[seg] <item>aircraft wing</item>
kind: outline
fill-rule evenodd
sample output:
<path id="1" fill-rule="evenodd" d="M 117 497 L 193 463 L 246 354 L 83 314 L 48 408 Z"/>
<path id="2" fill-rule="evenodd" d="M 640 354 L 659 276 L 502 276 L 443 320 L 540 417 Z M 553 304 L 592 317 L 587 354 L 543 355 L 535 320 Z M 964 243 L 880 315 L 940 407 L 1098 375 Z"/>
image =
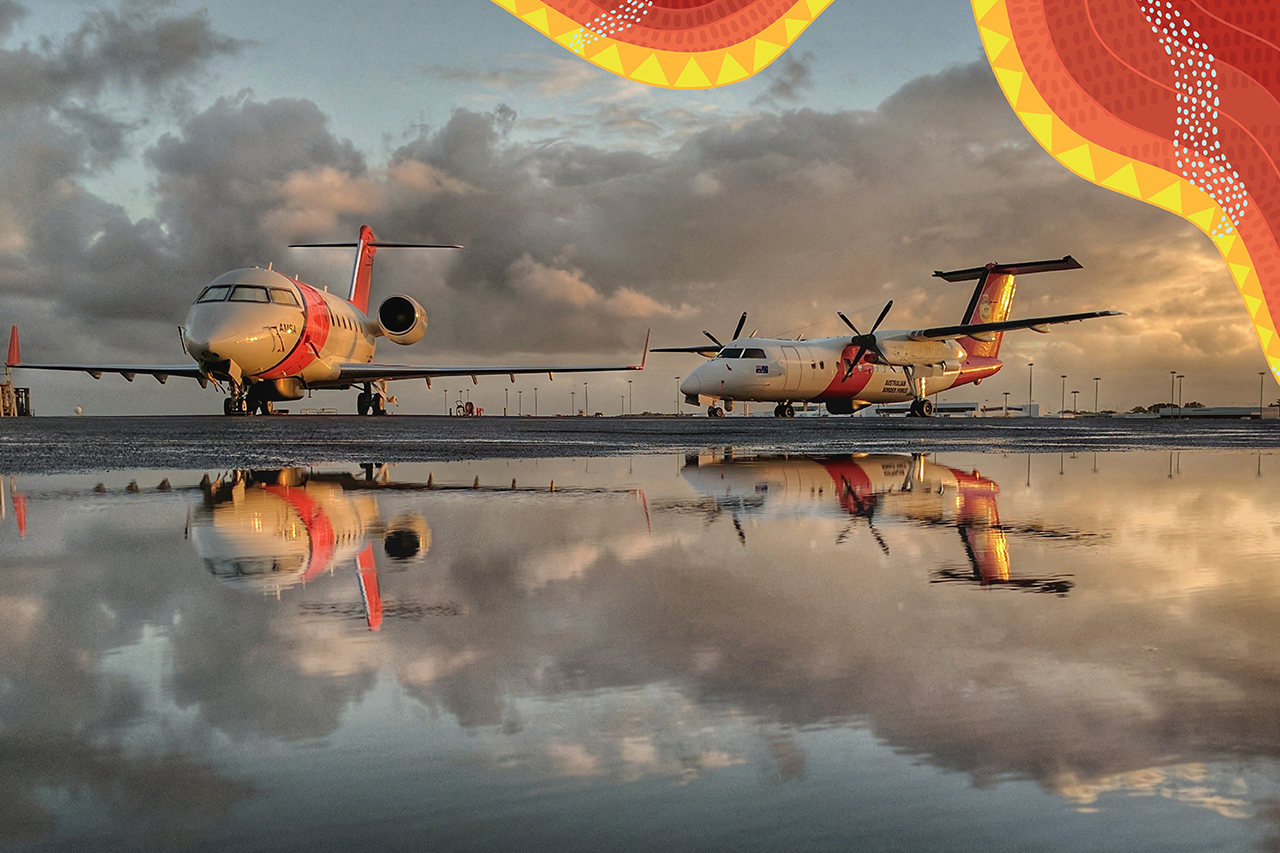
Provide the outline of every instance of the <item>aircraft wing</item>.
<path id="1" fill-rule="evenodd" d="M 202 387 L 206 387 L 210 379 L 194 364 L 190 363 L 182 365 L 118 365 L 50 364 L 32 364 L 21 361 L 17 326 L 15 324 L 11 330 L 6 366 L 12 368 L 63 371 L 85 371 L 98 380 L 105 373 L 119 374 L 129 381 L 133 381 L 135 375 L 149 375 L 164 384 L 170 376 L 193 378 L 200 382 Z"/>
<path id="2" fill-rule="evenodd" d="M 401 365 L 370 363 L 348 363 L 339 365 L 340 373 L 338 378 L 322 385 L 345 386 L 356 383 L 404 379 L 428 379 L 458 376 L 470 376 L 474 379 L 481 375 L 508 375 L 514 380 L 515 375 L 541 374 L 572 373 L 644 370 L 648 348 L 648 336 L 646 336 L 645 347 L 639 364 L 629 365 L 520 365 L 512 366 L 494 365 L 460 366 Z M 314 382 L 312 387 L 324 387 Z"/>
<path id="3" fill-rule="evenodd" d="M 722 347 L 712 344 L 687 347 L 675 347 L 653 348 L 648 351 L 653 352 L 664 352 L 697 353 L 703 355 L 713 355 L 719 352 Z"/>
<path id="4" fill-rule="evenodd" d="M 932 328 L 910 331 L 907 336 L 911 340 L 927 340 L 944 339 L 1030 328 L 1037 331 L 1048 332 L 1047 326 L 1101 317 L 1120 316 L 1125 312 L 1107 310 L 991 323 L 965 324 Z"/>

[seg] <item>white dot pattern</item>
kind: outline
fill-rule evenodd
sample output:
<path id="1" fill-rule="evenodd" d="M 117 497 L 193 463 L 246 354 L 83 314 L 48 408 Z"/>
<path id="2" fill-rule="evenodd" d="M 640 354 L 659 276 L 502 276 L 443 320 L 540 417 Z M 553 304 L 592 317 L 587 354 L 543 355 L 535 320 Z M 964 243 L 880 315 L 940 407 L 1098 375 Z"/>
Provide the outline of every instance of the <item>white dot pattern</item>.
<path id="1" fill-rule="evenodd" d="M 1152 0 L 1139 4 L 1169 58 L 1174 70 L 1177 108 L 1177 118 L 1174 132 L 1175 162 L 1183 177 L 1210 196 L 1226 212 L 1227 219 L 1216 224 L 1211 235 L 1216 238 L 1233 232 L 1238 226 L 1238 218 L 1248 206 L 1247 194 L 1238 174 L 1222 152 L 1219 138 L 1219 85 L 1213 56 L 1189 21 L 1180 14 L 1171 0 Z"/>
<path id="2" fill-rule="evenodd" d="M 653 0 L 624 0 L 624 3 L 615 10 L 603 13 L 581 28 L 572 38 L 570 46 L 575 53 L 581 53 L 584 48 L 599 39 L 630 28 L 648 13 L 653 4 Z"/>

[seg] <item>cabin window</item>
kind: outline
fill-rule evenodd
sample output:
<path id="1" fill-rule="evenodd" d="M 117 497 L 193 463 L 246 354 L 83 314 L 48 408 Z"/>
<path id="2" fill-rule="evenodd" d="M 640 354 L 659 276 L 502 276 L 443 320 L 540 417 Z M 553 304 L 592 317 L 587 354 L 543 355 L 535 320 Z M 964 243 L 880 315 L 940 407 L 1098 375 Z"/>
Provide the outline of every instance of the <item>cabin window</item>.
<path id="1" fill-rule="evenodd" d="M 742 358 L 763 359 L 767 357 L 763 349 L 757 348 L 748 348 L 743 351 Z"/>
<path id="2" fill-rule="evenodd" d="M 243 302 L 265 303 L 269 302 L 267 288 L 258 286 L 240 285 L 236 285 L 231 295 L 230 301 Z"/>
<path id="3" fill-rule="evenodd" d="M 231 289 L 229 285 L 216 285 L 206 288 L 197 301 L 198 303 L 217 302 L 224 301 Z"/>
<path id="4" fill-rule="evenodd" d="M 825 361 L 820 359 L 819 364 L 819 368 L 825 370 Z"/>
<path id="5" fill-rule="evenodd" d="M 732 359 L 741 358 L 743 351 L 741 348 L 728 348 L 721 350 L 718 357 L 726 359 Z"/>
<path id="6" fill-rule="evenodd" d="M 276 304 L 299 307 L 299 303 L 293 292 L 289 290 L 272 288 L 270 292 L 271 296 L 271 301 Z"/>

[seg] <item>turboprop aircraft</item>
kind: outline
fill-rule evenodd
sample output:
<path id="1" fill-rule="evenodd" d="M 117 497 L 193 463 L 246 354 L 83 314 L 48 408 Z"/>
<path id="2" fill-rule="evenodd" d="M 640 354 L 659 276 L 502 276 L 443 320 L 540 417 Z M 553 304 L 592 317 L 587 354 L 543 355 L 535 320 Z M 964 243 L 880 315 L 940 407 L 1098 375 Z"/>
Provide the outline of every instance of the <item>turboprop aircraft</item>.
<path id="1" fill-rule="evenodd" d="M 356 258 L 346 296 L 338 296 L 267 268 L 238 269 L 222 274 L 201 290 L 179 332 L 183 348 L 195 364 L 147 365 L 28 364 L 21 361 L 17 326 L 12 328 L 6 366 L 42 370 L 85 371 L 98 380 L 104 373 L 119 374 L 131 382 L 136 375 L 150 375 L 163 384 L 171 375 L 196 379 L 203 387 L 226 384 L 230 394 L 224 402 L 224 414 L 271 413 L 276 402 L 300 400 L 311 390 L 360 388 L 355 409 L 360 414 L 386 414 L 388 380 L 425 379 L 429 388 L 433 378 L 457 376 L 503 375 L 530 374 L 642 370 L 645 364 L 614 366 L 563 365 L 475 366 L 435 366 L 374 363 L 376 338 L 383 337 L 398 345 L 411 345 L 423 338 L 428 318 L 422 305 L 407 295 L 392 295 L 383 300 L 372 317 L 368 315 L 373 257 L 380 248 L 463 248 L 455 245 L 379 242 L 368 225 L 363 225 L 355 242 L 293 245 L 289 248 L 355 247 Z"/>
<path id="2" fill-rule="evenodd" d="M 744 312 L 729 344 L 723 344 L 707 331 L 711 345 L 653 348 L 652 352 L 691 352 L 711 356 L 682 382 L 680 389 L 687 404 L 698 405 L 708 399 L 708 415 L 716 418 L 733 409 L 735 401 L 775 402 L 776 417 L 793 417 L 795 402 L 825 403 L 830 414 L 850 414 L 870 404 L 912 401 L 910 415 L 928 418 L 935 408 L 927 395 L 968 383 L 977 384 L 998 372 L 1004 364 L 997 357 L 1004 332 L 1023 328 L 1047 334 L 1051 325 L 1122 314 L 1109 310 L 1009 321 L 1016 275 L 1083 268 L 1070 254 L 1061 259 L 1014 264 L 990 263 L 982 267 L 933 273 L 948 282 L 978 281 L 960 324 L 915 330 L 877 331 L 894 303 L 890 299 L 869 331 L 864 334 L 841 312 L 836 313 L 855 335 L 806 340 L 739 337 L 747 319 Z"/>

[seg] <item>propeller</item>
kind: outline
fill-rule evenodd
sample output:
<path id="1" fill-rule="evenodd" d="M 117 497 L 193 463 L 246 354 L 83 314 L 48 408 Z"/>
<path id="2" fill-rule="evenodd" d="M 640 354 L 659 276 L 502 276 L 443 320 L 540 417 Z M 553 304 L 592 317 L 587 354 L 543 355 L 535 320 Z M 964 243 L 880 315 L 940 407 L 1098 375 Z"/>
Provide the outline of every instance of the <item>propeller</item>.
<path id="1" fill-rule="evenodd" d="M 748 313 L 744 311 L 740 318 L 732 336 L 731 341 L 737 339 L 745 325 Z M 726 346 L 709 331 L 703 330 L 703 334 L 714 343 L 722 349 Z"/>
<path id="2" fill-rule="evenodd" d="M 882 310 L 879 316 L 867 334 L 862 334 L 843 312 L 836 312 L 840 318 L 855 334 L 850 343 L 859 347 L 855 357 L 849 361 L 844 377 L 845 382 L 849 379 L 855 367 L 861 360 L 864 354 L 869 350 L 879 355 L 879 350 L 875 336 L 876 331 L 887 315 L 893 304 L 893 300 L 889 300 Z"/>

